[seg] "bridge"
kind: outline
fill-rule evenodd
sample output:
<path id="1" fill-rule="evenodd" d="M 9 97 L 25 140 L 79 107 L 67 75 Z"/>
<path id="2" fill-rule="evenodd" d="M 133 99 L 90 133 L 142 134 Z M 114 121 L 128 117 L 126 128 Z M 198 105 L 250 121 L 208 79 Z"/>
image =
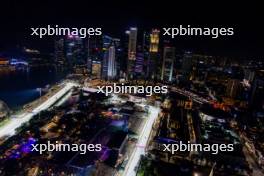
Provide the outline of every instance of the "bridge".
<path id="1" fill-rule="evenodd" d="M 188 91 L 174 87 L 170 87 L 171 89 L 171 91 L 178 93 L 184 96 L 188 97 L 194 101 L 200 104 L 209 104 L 212 102 L 208 100 L 199 96 L 200 95 L 197 95 L 189 91 Z"/>
<path id="2" fill-rule="evenodd" d="M 8 137 L 12 136 L 16 133 L 16 129 L 20 127 L 22 124 L 27 122 L 33 117 L 42 111 L 47 109 L 54 105 L 55 103 L 69 91 L 70 91 L 72 87 L 77 86 L 75 83 L 67 82 L 68 83 L 64 83 L 64 87 L 59 91 L 44 102 L 40 105 L 38 106 L 30 112 L 26 112 L 22 114 L 17 115 L 9 120 L 6 124 L 0 127 L 0 138 L 4 137 Z"/>

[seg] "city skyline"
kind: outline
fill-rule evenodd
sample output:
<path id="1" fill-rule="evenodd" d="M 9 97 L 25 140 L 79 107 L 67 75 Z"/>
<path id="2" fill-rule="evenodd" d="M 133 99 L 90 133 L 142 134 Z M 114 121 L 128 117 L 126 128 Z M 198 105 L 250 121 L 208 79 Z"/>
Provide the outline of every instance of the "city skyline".
<path id="1" fill-rule="evenodd" d="M 82 6 L 77 2 L 72 6 L 66 3 L 54 2 L 48 1 L 36 7 L 33 2 L 22 2 L 14 0 L 10 2 L 4 2 L 3 7 L 3 14 L 0 18 L 4 27 L 0 29 L 0 35 L 3 42 L 0 45 L 0 50 L 7 48 L 11 48 L 17 45 L 23 45 L 36 46 L 40 49 L 51 51 L 51 40 L 44 39 L 40 40 L 29 36 L 30 32 L 30 27 L 35 27 L 43 25 L 54 24 L 62 25 L 66 27 L 102 27 L 103 33 L 117 38 L 121 38 L 125 31 L 132 27 L 137 27 L 141 32 L 151 30 L 152 28 L 173 27 L 173 25 L 188 24 L 195 26 L 206 27 L 233 27 L 235 31 L 235 35 L 231 37 L 222 39 L 211 39 L 207 37 L 179 37 L 174 40 L 175 47 L 180 49 L 191 50 L 207 53 L 213 55 L 241 57 L 262 57 L 263 46 L 261 40 L 263 36 L 260 23 L 261 19 L 260 10 L 257 3 L 248 4 L 244 3 L 238 4 L 229 2 L 227 6 L 224 3 L 213 6 L 205 6 L 206 3 L 196 4 L 198 6 L 192 6 L 187 3 L 178 3 L 179 7 L 170 6 L 169 2 L 162 4 L 146 2 L 136 2 L 129 4 L 104 2 L 100 3 L 91 2 L 89 6 Z"/>

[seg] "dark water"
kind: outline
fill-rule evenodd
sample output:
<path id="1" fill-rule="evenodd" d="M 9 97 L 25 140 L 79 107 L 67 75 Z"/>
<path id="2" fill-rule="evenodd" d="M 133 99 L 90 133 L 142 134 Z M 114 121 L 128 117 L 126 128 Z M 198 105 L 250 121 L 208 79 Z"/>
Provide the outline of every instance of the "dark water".
<path id="1" fill-rule="evenodd" d="M 4 73 L 0 73 L 0 100 L 2 100 L 10 107 L 8 108 L 14 109 L 18 108 L 23 105 L 34 100 L 39 97 L 39 92 L 36 88 L 43 88 L 48 85 L 51 85 L 59 81 L 65 77 L 66 72 L 62 70 L 58 71 L 55 67 L 49 66 L 50 67 L 45 66 L 45 67 L 32 68 L 27 70 L 26 69 L 13 72 Z"/>

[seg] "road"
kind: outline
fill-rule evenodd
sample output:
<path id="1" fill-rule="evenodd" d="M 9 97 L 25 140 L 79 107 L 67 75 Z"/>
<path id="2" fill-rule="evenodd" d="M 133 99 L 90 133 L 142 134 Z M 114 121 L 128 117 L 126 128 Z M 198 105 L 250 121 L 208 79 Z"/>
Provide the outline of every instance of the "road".
<path id="1" fill-rule="evenodd" d="M 154 123 L 156 118 L 157 118 L 160 111 L 160 109 L 153 106 L 149 106 L 149 111 L 150 113 L 145 123 L 139 136 L 137 145 L 131 155 L 125 169 L 123 173 L 123 176 L 135 176 L 136 174 L 136 169 L 134 169 L 138 166 L 140 159 L 141 155 L 144 155 L 145 153 L 145 147 L 143 146 L 146 146 L 150 135 L 151 133 L 152 127 Z"/>
<path id="2" fill-rule="evenodd" d="M 37 107 L 31 112 L 27 112 L 16 116 L 17 117 L 14 117 L 8 122 L 3 126 L 0 129 L 0 138 L 5 136 L 8 137 L 9 137 L 15 134 L 15 130 L 19 127 L 24 123 L 28 122 L 33 116 L 44 110 L 45 110 L 50 107 L 60 98 L 64 95 L 74 86 L 76 86 L 76 84 L 68 82 L 69 83 L 65 83 L 65 87 L 64 87 L 58 92 L 52 96 L 47 100 L 43 103 Z"/>
<path id="3" fill-rule="evenodd" d="M 257 163 L 256 159 L 256 155 L 251 152 L 250 151 L 248 147 L 247 149 L 245 142 L 243 145 L 243 152 L 246 159 L 248 163 L 253 170 L 252 176 L 264 176 L 264 172 L 263 169 L 260 168 Z M 241 134 L 240 137 L 242 140 L 242 141 L 249 142 L 249 139 L 243 134 Z M 254 148 L 253 151 L 255 150 Z"/>
<path id="4" fill-rule="evenodd" d="M 246 159 L 253 171 L 252 176 L 264 176 L 264 174 L 263 170 L 259 167 L 251 153 L 250 153 L 246 147 L 243 147 L 243 151 Z"/>
<path id="5" fill-rule="evenodd" d="M 180 94 L 190 98 L 194 101 L 200 104 L 206 104 L 211 103 L 210 101 L 204 98 L 200 97 L 200 96 L 188 91 L 174 87 L 171 87 L 171 91 L 176 92 Z"/>

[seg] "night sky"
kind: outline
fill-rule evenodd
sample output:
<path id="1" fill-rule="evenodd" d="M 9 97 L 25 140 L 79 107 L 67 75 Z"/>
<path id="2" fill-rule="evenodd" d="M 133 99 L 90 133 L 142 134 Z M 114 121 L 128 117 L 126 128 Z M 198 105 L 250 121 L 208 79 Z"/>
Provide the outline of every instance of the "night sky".
<path id="1" fill-rule="evenodd" d="M 31 32 L 30 27 L 44 26 L 50 24 L 55 24 L 62 25 L 66 27 L 103 27 L 103 33 L 118 37 L 122 36 L 125 30 L 132 26 L 137 26 L 140 30 L 149 29 L 153 27 L 173 27 L 181 24 L 186 25 L 188 24 L 194 27 L 233 27 L 235 32 L 235 36 L 224 36 L 217 39 L 212 39 L 209 37 L 191 37 L 185 36 L 172 39 L 178 49 L 189 49 L 198 52 L 216 55 L 222 55 L 245 58 L 258 57 L 262 57 L 264 49 L 264 38 L 263 31 L 264 16 L 261 4 L 238 2 L 240 3 L 232 3 L 228 1 L 198 3 L 184 1 L 184 3 L 180 1 L 159 1 L 155 0 L 149 1 L 129 1 L 117 2 L 117 0 L 107 1 L 87 1 L 83 0 L 65 1 L 56 1 L 52 0 L 38 1 L 29 0 L 25 1 L 21 0 L 11 0 L 7 2 L 1 2 L 0 6 L 1 12 L 0 18 L 1 22 L 0 35 L 0 51 L 6 50 L 14 47 L 17 45 L 23 45 L 35 47 L 47 51 L 52 51 L 53 47 L 51 38 L 39 39 L 30 35 Z"/>

